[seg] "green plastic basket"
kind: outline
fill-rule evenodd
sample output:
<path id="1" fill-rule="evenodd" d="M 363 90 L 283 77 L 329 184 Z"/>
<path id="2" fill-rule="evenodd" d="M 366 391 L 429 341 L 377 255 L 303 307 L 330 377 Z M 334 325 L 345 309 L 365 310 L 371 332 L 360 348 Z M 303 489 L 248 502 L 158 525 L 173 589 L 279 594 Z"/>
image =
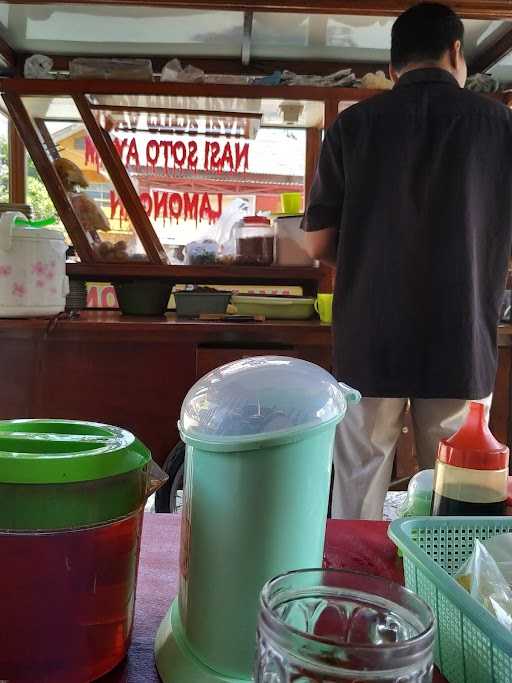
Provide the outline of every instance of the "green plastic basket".
<path id="1" fill-rule="evenodd" d="M 482 606 L 472 598 L 452 577 L 471 554 L 475 539 L 485 540 L 497 534 L 512 532 L 512 518 L 502 517 L 426 517 L 400 519 L 390 524 L 389 535 L 403 554 L 406 586 L 415 592 L 428 603 L 436 615 L 438 624 L 434 655 L 435 663 L 450 683 L 512 683 L 512 633 L 503 626 Z"/>

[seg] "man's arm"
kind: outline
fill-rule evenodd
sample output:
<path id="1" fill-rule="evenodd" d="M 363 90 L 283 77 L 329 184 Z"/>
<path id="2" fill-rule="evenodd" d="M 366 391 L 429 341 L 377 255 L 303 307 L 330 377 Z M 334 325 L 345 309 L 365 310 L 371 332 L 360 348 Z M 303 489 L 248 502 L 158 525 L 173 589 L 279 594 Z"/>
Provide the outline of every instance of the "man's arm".
<path id="1" fill-rule="evenodd" d="M 342 214 L 345 186 L 341 139 L 340 118 L 327 130 L 322 146 L 303 222 L 301 227 L 305 232 L 305 247 L 309 255 L 332 268 L 336 268 L 337 252 L 337 246 Z"/>
<path id="2" fill-rule="evenodd" d="M 333 228 L 327 228 L 310 232 L 306 232 L 304 236 L 306 251 L 311 258 L 318 260 L 332 268 L 336 268 L 337 240 L 337 231 Z"/>

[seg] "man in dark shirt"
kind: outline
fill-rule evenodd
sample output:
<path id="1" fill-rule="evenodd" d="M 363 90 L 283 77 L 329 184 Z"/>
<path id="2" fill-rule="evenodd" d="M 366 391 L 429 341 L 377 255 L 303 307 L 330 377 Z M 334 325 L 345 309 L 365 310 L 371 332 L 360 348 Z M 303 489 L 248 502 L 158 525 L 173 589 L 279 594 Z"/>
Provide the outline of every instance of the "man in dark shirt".
<path id="1" fill-rule="evenodd" d="M 390 479 L 394 454 L 403 424 L 404 410 L 410 401 L 420 468 L 432 467 L 439 439 L 454 432 L 463 420 L 468 399 L 487 399 L 492 392 L 497 364 L 497 326 L 511 245 L 512 225 L 512 118 L 508 109 L 496 101 L 464 90 L 467 70 L 463 52 L 463 24 L 450 8 L 427 2 L 407 10 L 393 25 L 390 72 L 395 84 L 393 90 L 371 98 L 344 111 L 326 132 L 303 226 L 310 255 L 336 268 L 333 327 L 335 372 L 338 378 L 360 390 L 365 398 L 357 408 L 351 409 L 338 431 L 335 452 L 334 517 L 379 518 Z"/>

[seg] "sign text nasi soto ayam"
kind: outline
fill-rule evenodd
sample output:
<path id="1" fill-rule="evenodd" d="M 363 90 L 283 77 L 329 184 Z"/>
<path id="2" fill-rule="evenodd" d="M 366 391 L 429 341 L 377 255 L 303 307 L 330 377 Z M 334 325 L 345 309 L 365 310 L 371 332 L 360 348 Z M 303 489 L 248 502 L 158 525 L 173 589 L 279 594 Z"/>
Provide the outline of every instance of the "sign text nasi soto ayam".
<path id="1" fill-rule="evenodd" d="M 231 173 L 246 172 L 249 167 L 249 143 L 241 141 L 219 140 L 203 140 L 201 146 L 194 138 L 185 140 L 152 138 L 143 142 L 133 137 L 114 137 L 113 142 L 126 168 L 136 173 L 151 175 L 169 175 L 178 170 L 185 170 L 196 172 L 199 168 L 207 172 L 226 172 Z M 139 193 L 140 199 L 148 215 L 154 219 L 167 218 L 177 220 L 206 220 L 210 222 L 216 221 L 222 213 L 222 194 L 218 193 L 213 206 L 209 193 L 169 192 L 162 189 Z M 86 138 L 85 147 L 85 164 L 99 167 L 100 160 L 91 138 Z M 126 218 L 126 213 L 117 194 L 111 190 L 110 195 L 111 218 L 115 217 L 119 211 L 122 218 Z"/>

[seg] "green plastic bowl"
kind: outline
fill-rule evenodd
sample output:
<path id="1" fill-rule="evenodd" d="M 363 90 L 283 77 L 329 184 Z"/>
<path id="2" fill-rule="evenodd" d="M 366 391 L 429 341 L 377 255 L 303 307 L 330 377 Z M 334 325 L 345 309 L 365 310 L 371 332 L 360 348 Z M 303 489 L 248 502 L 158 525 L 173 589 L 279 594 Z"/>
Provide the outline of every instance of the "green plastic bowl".
<path id="1" fill-rule="evenodd" d="M 118 282 L 114 284 L 116 295 L 121 312 L 125 315 L 144 316 L 163 316 L 167 310 L 173 284 L 165 281 L 155 280 L 133 280 L 135 281 Z"/>
<path id="2" fill-rule="evenodd" d="M 261 315 L 268 319 L 308 320 L 314 316 L 315 312 L 314 306 L 315 300 L 307 297 L 293 298 L 284 297 L 236 295 L 232 298 L 232 303 L 236 308 L 239 315 Z"/>

